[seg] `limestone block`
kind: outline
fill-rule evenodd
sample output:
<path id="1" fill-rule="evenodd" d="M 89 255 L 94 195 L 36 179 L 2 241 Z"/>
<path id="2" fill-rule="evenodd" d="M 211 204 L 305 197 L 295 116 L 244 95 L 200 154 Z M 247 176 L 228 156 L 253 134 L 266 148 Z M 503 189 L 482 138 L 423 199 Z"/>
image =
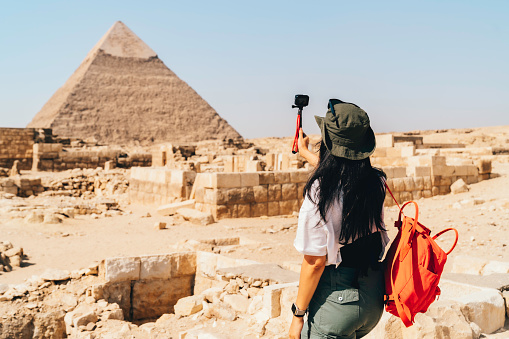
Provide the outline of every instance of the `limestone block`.
<path id="1" fill-rule="evenodd" d="M 274 172 L 270 172 L 268 173 L 259 173 L 259 185 L 275 184 Z"/>
<path id="2" fill-rule="evenodd" d="M 138 280 L 140 276 L 140 257 L 120 257 L 118 258 L 109 258 L 105 260 L 104 265 L 104 276 L 106 281 L 113 282 L 134 280 Z"/>
<path id="3" fill-rule="evenodd" d="M 238 204 L 237 206 L 236 204 L 237 210 L 237 217 L 240 218 L 247 218 L 251 217 L 251 204 Z"/>
<path id="4" fill-rule="evenodd" d="M 297 184 L 293 183 L 287 183 L 281 185 L 282 191 L 282 200 L 293 200 L 297 199 Z"/>
<path id="5" fill-rule="evenodd" d="M 277 287 L 279 285 L 270 285 L 263 288 L 263 306 L 262 311 L 269 319 L 272 318 L 279 317 L 281 313 L 281 303 L 280 305 L 281 288 Z"/>
<path id="6" fill-rule="evenodd" d="M 422 197 L 425 198 L 431 198 L 433 195 L 431 190 L 423 190 L 422 193 Z"/>
<path id="7" fill-rule="evenodd" d="M 413 198 L 412 193 L 410 192 L 399 192 L 400 198 L 400 200 L 403 204 L 403 202 L 412 200 Z"/>
<path id="8" fill-rule="evenodd" d="M 101 285 L 94 285 L 92 291 L 93 295 L 96 300 L 100 299 L 104 299 L 110 303 L 114 303 L 119 305 L 123 312 L 123 316 L 128 319 L 129 317 L 131 306 L 131 281 L 125 281 L 116 283 Z"/>
<path id="9" fill-rule="evenodd" d="M 242 295 L 236 294 L 228 294 L 224 296 L 224 302 L 236 311 L 242 313 L 246 313 L 249 306 L 249 302 L 248 298 Z"/>
<path id="10" fill-rule="evenodd" d="M 394 191 L 397 192 L 404 192 L 405 190 L 405 183 L 403 178 L 394 178 L 392 181 L 394 187 Z"/>
<path id="11" fill-rule="evenodd" d="M 464 181 L 463 179 L 458 179 L 460 180 L 455 181 L 450 187 L 451 192 L 454 194 L 462 193 L 470 191 L 467 185 Z"/>
<path id="12" fill-rule="evenodd" d="M 400 148 L 401 150 L 401 156 L 404 157 L 411 157 L 415 155 L 415 145 L 411 145 L 413 146 L 405 146 Z"/>
<path id="13" fill-rule="evenodd" d="M 252 203 L 251 206 L 251 217 L 255 217 L 266 216 L 268 215 L 268 203 Z"/>
<path id="14" fill-rule="evenodd" d="M 479 170 L 477 166 L 475 165 L 467 165 L 467 176 L 473 176 L 477 177 L 479 173 Z"/>
<path id="15" fill-rule="evenodd" d="M 281 290 L 280 304 L 281 310 L 281 317 L 284 319 L 289 329 L 293 316 L 291 312 L 291 307 L 297 298 L 298 287 L 298 283 L 294 283 L 294 285 L 287 286 Z"/>
<path id="16" fill-rule="evenodd" d="M 188 200 L 181 202 L 177 202 L 169 204 L 164 205 L 157 208 L 157 213 L 161 215 L 166 216 L 176 214 L 177 211 L 182 208 L 194 208 L 196 202 L 195 199 L 190 199 L 192 200 Z"/>
<path id="17" fill-rule="evenodd" d="M 267 203 L 268 207 L 267 215 L 270 216 L 275 216 L 280 215 L 280 210 L 279 201 L 273 201 Z"/>
<path id="18" fill-rule="evenodd" d="M 446 166 L 446 158 L 445 156 L 441 156 L 437 155 L 435 156 L 431 156 L 431 161 L 430 165 L 434 166 L 432 167 L 439 166 Z"/>
<path id="19" fill-rule="evenodd" d="M 241 188 L 242 187 L 250 187 L 259 185 L 259 174 L 257 173 L 240 173 Z"/>
<path id="20" fill-rule="evenodd" d="M 206 193 L 207 195 L 211 193 L 216 196 L 213 204 L 222 205 L 224 205 L 228 203 L 228 190 L 230 189 L 206 189 Z"/>
<path id="21" fill-rule="evenodd" d="M 391 134 L 381 134 L 383 135 L 378 134 L 376 136 L 375 134 L 376 140 L 377 148 L 390 148 L 394 147 L 394 136 Z"/>
<path id="22" fill-rule="evenodd" d="M 76 329 L 80 326 L 85 326 L 89 323 L 93 323 L 97 322 L 98 318 L 97 314 L 93 311 L 77 316 L 73 321 L 73 324 Z"/>
<path id="23" fill-rule="evenodd" d="M 415 177 L 413 178 L 415 189 L 415 190 L 420 191 L 424 190 L 424 178 L 422 177 Z"/>
<path id="24" fill-rule="evenodd" d="M 422 198 L 422 191 L 414 191 L 410 192 L 412 193 L 412 200 L 418 200 Z"/>
<path id="25" fill-rule="evenodd" d="M 463 165 L 464 166 L 454 166 L 454 175 L 457 176 L 467 176 L 468 174 L 468 167 Z"/>
<path id="26" fill-rule="evenodd" d="M 282 198 L 282 191 L 281 184 L 269 184 L 268 187 L 268 200 L 269 202 L 274 201 L 280 201 Z"/>
<path id="27" fill-rule="evenodd" d="M 226 195 L 226 203 L 229 204 L 235 204 L 244 203 L 243 196 L 242 192 L 243 193 L 241 188 L 230 188 L 225 191 Z"/>
<path id="28" fill-rule="evenodd" d="M 297 170 L 299 171 L 294 171 L 290 172 L 290 181 L 293 183 L 306 183 L 309 177 L 310 172 L 306 170 Z"/>
<path id="29" fill-rule="evenodd" d="M 446 185 L 447 186 L 439 186 L 439 193 L 443 195 L 443 194 L 447 194 L 450 193 L 450 186 Z"/>
<path id="30" fill-rule="evenodd" d="M 414 178 L 412 177 L 406 177 L 404 178 L 403 179 L 404 184 L 405 188 L 405 191 L 410 192 L 415 190 L 416 189 L 415 186 Z"/>
<path id="31" fill-rule="evenodd" d="M 395 189 L 394 188 L 393 180 L 388 178 L 386 181 L 387 185 L 392 192 L 394 193 Z"/>
<path id="32" fill-rule="evenodd" d="M 232 211 L 230 208 L 233 206 L 220 205 L 216 205 L 218 206 L 212 206 L 212 215 L 214 219 L 215 220 L 219 220 L 232 217 Z"/>
<path id="33" fill-rule="evenodd" d="M 265 157 L 266 165 L 269 170 L 274 170 L 275 162 L 275 154 L 273 153 L 267 153 Z"/>
<path id="34" fill-rule="evenodd" d="M 288 172 L 276 172 L 275 171 L 274 176 L 275 183 L 279 184 L 288 183 L 290 182 L 290 173 Z"/>
<path id="35" fill-rule="evenodd" d="M 46 269 L 39 277 L 45 281 L 62 281 L 70 279 L 70 272 L 66 270 L 52 269 Z"/>
<path id="36" fill-rule="evenodd" d="M 487 174 L 491 173 L 492 169 L 492 164 L 490 159 L 479 159 L 476 164 L 479 170 L 479 174 Z"/>
<path id="37" fill-rule="evenodd" d="M 133 320 L 156 318 L 165 313 L 173 313 L 174 307 L 178 300 L 191 295 L 194 277 L 192 276 L 183 276 L 181 277 L 175 277 L 170 280 L 160 280 L 136 281 L 133 286 L 132 295 L 132 304 Z"/>
<path id="38" fill-rule="evenodd" d="M 279 205 L 280 207 L 280 215 L 290 215 L 294 212 L 298 212 L 300 209 L 299 201 L 296 199 L 294 200 L 280 201 Z"/>
<path id="39" fill-rule="evenodd" d="M 198 312 L 203 309 L 203 303 L 204 297 L 200 295 L 194 295 L 179 299 L 174 306 L 175 316 L 179 317 L 188 316 Z"/>
<path id="40" fill-rule="evenodd" d="M 386 173 L 388 179 L 389 178 L 394 178 L 394 171 L 393 167 L 384 167 L 382 168 L 385 173 Z"/>
<path id="41" fill-rule="evenodd" d="M 195 274 L 197 270 L 197 256 L 196 252 L 184 252 L 178 253 L 171 254 L 171 276 L 174 277 L 186 276 Z"/>
<path id="42" fill-rule="evenodd" d="M 386 157 L 386 148 L 378 145 L 378 140 L 377 142 L 377 146 L 375 150 L 371 156 L 372 157 L 376 158 L 381 157 Z"/>
<path id="43" fill-rule="evenodd" d="M 465 180 L 468 185 L 475 183 L 477 183 L 479 181 L 479 177 L 478 175 L 474 175 L 470 176 L 470 175 L 466 177 L 466 180 Z"/>
<path id="44" fill-rule="evenodd" d="M 464 273 L 468 274 L 481 275 L 485 266 L 487 265 L 488 261 L 484 259 L 478 257 L 461 255 L 456 255 L 454 259 L 451 271 L 453 273 Z"/>
<path id="45" fill-rule="evenodd" d="M 400 158 L 401 156 L 401 148 L 387 148 L 386 151 L 386 157 L 393 157 Z"/>
<path id="46" fill-rule="evenodd" d="M 213 180 L 214 174 L 215 173 L 197 173 L 195 180 L 193 185 L 197 187 L 212 188 L 214 188 L 214 185 L 215 181 Z"/>
<path id="47" fill-rule="evenodd" d="M 433 185 L 432 186 L 432 182 L 431 177 L 427 176 L 425 177 L 423 177 L 423 189 L 426 190 L 431 190 Z"/>
<path id="48" fill-rule="evenodd" d="M 484 289 L 484 290 L 471 294 L 465 295 L 457 299 L 457 300 L 465 305 L 461 309 L 467 320 L 475 323 L 480 327 L 482 332 L 488 334 L 493 333 L 504 326 L 505 318 L 505 303 L 501 293 L 497 290 L 493 289 Z"/>
<path id="49" fill-rule="evenodd" d="M 268 198 L 268 186 L 266 185 L 258 185 L 260 186 L 255 186 L 253 187 L 254 197 L 255 202 L 267 202 Z"/>
<path id="50" fill-rule="evenodd" d="M 402 327 L 403 338 L 458 338 L 473 339 L 472 329 L 460 310 L 461 304 L 453 301 L 444 301 L 440 300 L 433 303 L 425 314 L 417 314 L 415 318 L 415 322 L 413 326 L 409 328 Z"/>
<path id="51" fill-rule="evenodd" d="M 197 251 L 196 254 L 196 270 L 197 274 L 203 274 L 209 277 L 215 277 L 216 273 L 217 259 L 218 255 L 209 252 Z"/>
<path id="52" fill-rule="evenodd" d="M 433 177 L 434 176 L 441 176 L 445 177 L 452 176 L 454 173 L 454 168 L 453 166 L 439 165 L 433 165 L 431 169 Z"/>
<path id="53" fill-rule="evenodd" d="M 211 224 L 214 222 L 214 218 L 213 218 L 212 214 L 208 213 L 209 212 L 204 212 L 189 208 L 182 208 L 177 210 L 177 214 L 181 215 L 184 219 L 198 225 L 203 225 L 203 226 Z"/>
<path id="54" fill-rule="evenodd" d="M 432 196 L 436 196 L 440 194 L 440 192 L 439 187 L 435 186 L 433 186 L 431 192 L 432 192 Z"/>
<path id="55" fill-rule="evenodd" d="M 246 161 L 246 172 L 253 172 L 262 171 L 262 167 L 261 162 L 260 160 L 250 160 Z"/>
<path id="56" fill-rule="evenodd" d="M 250 203 L 255 202 L 254 191 L 253 187 L 251 186 L 247 187 L 244 187 L 240 189 L 241 191 L 241 201 L 244 203 Z"/>
<path id="57" fill-rule="evenodd" d="M 241 177 L 240 173 L 214 173 L 212 176 L 212 184 L 214 188 L 229 188 L 240 187 L 242 186 L 241 181 Z"/>
<path id="58" fill-rule="evenodd" d="M 419 177 L 427 177 L 431 176 L 431 167 L 427 166 L 408 166 L 406 169 L 407 174 L 408 176 Z"/>
<path id="59" fill-rule="evenodd" d="M 140 279 L 146 279 L 144 280 L 153 279 L 170 279 L 172 275 L 172 256 L 167 254 L 168 255 L 162 255 L 140 256 Z"/>
<path id="60" fill-rule="evenodd" d="M 483 275 L 488 275 L 497 273 L 508 274 L 509 272 L 509 262 L 494 261 L 490 261 L 483 267 L 482 274 Z"/>

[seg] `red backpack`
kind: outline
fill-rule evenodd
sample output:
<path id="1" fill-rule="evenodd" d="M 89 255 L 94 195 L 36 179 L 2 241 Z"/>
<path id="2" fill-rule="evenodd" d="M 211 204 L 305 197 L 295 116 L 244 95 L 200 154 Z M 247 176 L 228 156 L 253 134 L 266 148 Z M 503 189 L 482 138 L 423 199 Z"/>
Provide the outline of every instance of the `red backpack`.
<path id="1" fill-rule="evenodd" d="M 415 314 L 426 312 L 430 304 L 440 295 L 439 280 L 448 256 L 456 245 L 458 240 L 458 231 L 453 228 L 446 229 L 431 237 L 430 230 L 418 222 L 418 204 L 414 201 L 408 201 L 400 207 L 389 188 L 387 189 L 400 209 L 398 220 L 394 223 L 398 230 L 398 234 L 388 250 L 385 260 L 385 271 L 386 311 L 401 318 L 407 328 L 413 324 Z M 456 238 L 452 247 L 448 252 L 444 252 L 434 240 L 443 233 L 453 230 L 456 234 Z M 406 217 L 403 213 L 403 209 L 410 203 L 415 204 L 415 218 Z"/>

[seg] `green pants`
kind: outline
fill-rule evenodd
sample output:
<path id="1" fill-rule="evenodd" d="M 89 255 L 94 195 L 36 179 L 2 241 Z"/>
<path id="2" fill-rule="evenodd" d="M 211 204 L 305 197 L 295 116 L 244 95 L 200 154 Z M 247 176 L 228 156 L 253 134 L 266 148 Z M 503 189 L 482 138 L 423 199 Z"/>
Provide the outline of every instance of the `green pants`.
<path id="1" fill-rule="evenodd" d="M 380 319 L 384 306 L 384 279 L 382 270 L 376 271 L 369 269 L 367 276 L 358 276 L 356 270 L 352 268 L 340 267 L 336 268 L 334 264 L 325 268 L 318 285 L 309 305 L 309 311 L 308 318 L 301 333 L 301 339 L 308 338 L 312 339 L 319 338 L 335 338 L 354 339 L 361 338 L 369 333 L 376 325 Z"/>

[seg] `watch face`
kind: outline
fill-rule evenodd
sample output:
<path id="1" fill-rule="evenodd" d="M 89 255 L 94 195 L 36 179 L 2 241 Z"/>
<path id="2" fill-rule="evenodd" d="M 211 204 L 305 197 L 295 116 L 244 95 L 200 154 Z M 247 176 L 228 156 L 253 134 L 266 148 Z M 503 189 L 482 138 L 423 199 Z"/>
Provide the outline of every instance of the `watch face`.
<path id="1" fill-rule="evenodd" d="M 295 304 L 292 304 L 292 308 L 290 309 L 292 309 L 292 313 L 295 314 L 297 310 L 297 308 Z"/>

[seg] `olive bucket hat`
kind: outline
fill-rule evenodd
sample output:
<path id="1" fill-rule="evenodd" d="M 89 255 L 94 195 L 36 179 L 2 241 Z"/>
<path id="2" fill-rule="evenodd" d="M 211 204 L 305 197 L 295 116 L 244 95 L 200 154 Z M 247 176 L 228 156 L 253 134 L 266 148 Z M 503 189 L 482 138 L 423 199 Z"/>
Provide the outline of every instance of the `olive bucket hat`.
<path id="1" fill-rule="evenodd" d="M 352 160 L 361 160 L 367 158 L 374 152 L 376 145 L 374 133 L 370 126 L 370 121 L 366 112 L 356 105 L 351 103 L 347 103 L 337 99 L 330 99 L 327 112 L 324 118 L 315 115 L 315 119 L 321 130 L 322 139 L 326 147 L 334 156 L 346 158 Z"/>

